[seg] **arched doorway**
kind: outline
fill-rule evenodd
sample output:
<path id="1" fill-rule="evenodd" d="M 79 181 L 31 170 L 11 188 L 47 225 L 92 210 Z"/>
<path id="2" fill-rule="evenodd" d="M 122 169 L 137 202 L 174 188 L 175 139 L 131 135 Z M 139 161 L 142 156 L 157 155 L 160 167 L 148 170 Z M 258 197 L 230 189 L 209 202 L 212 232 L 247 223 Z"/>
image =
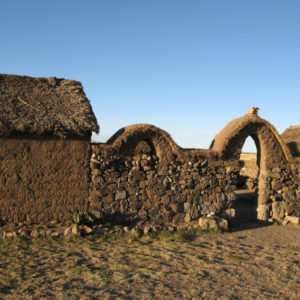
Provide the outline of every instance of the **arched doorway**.
<path id="1" fill-rule="evenodd" d="M 259 163 L 257 160 L 257 149 L 254 141 L 252 137 L 248 136 L 246 139 L 242 148 L 239 160 L 239 175 L 237 179 L 237 190 L 235 191 L 236 197 L 231 206 L 235 209 L 236 222 L 245 222 L 252 221 L 257 219 L 258 182 L 259 174 Z"/>
<path id="2" fill-rule="evenodd" d="M 253 139 L 257 150 L 257 165 L 259 169 L 257 188 L 257 219 L 266 221 L 270 217 L 270 213 L 272 208 L 271 201 L 269 196 L 270 188 L 268 184 L 268 178 L 272 173 L 274 169 L 281 169 L 287 166 L 290 154 L 287 148 L 281 139 L 277 131 L 270 123 L 256 115 L 246 115 L 242 117 L 235 119 L 228 123 L 220 133 L 218 133 L 212 143 L 211 150 L 218 152 L 220 156 L 224 161 L 224 164 L 231 162 L 235 162 L 238 164 L 244 143 L 249 136 Z"/>

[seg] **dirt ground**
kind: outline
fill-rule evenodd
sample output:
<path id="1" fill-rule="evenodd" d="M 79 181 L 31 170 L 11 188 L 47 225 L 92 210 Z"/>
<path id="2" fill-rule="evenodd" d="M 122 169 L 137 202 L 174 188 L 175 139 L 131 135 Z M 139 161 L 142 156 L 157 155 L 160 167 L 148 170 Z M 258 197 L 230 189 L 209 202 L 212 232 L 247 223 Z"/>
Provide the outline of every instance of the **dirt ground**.
<path id="1" fill-rule="evenodd" d="M 0 299 L 299 299 L 300 291 L 300 226 L 286 225 L 277 225 L 263 226 L 257 223 L 247 223 L 234 228 L 229 233 L 205 233 L 184 231 L 171 233 L 167 232 L 139 237 L 129 234 L 122 236 L 101 236 L 27 239 L 14 238 L 0 240 Z"/>

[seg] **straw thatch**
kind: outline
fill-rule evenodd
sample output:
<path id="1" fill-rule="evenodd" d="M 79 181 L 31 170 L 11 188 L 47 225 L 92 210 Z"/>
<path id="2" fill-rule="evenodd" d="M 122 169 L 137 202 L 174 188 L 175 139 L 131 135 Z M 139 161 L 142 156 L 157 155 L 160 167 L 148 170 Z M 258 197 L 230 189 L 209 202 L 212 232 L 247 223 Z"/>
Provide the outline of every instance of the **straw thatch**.
<path id="1" fill-rule="evenodd" d="M 282 138 L 289 148 L 291 152 L 294 157 L 300 157 L 300 125 L 293 125 L 295 126 L 291 126 L 284 131 L 281 135 Z"/>
<path id="2" fill-rule="evenodd" d="M 58 79 L 53 77 L 47 78 L 36 78 L 23 76 L 0 74 L 0 136 L 6 137 L 17 134 L 46 135 L 52 135 L 64 138 L 72 136 L 83 136 L 90 135 L 92 131 L 99 132 L 98 124 L 88 99 L 86 97 L 80 82 L 62 79 Z"/>

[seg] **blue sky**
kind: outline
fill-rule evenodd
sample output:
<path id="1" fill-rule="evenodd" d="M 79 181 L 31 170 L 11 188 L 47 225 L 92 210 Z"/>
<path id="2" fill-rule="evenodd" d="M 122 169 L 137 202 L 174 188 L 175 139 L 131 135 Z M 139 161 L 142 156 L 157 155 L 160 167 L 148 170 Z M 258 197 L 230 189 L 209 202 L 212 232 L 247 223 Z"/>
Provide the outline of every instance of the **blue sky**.
<path id="1" fill-rule="evenodd" d="M 53 76 L 81 81 L 87 96 L 90 100 L 101 128 L 100 135 L 93 139 L 104 142 L 121 127 L 137 123 L 150 123 L 167 131 L 181 147 L 208 148 L 214 136 L 232 119 L 244 115 L 251 106 L 260 107 L 259 115 L 272 123 L 280 133 L 291 125 L 300 124 L 300 1 L 296 0 L 160 0 L 89 0 L 85 1 L 69 0 L 52 1 L 32 0 L 0 0 L 1 45 L 0 50 L 0 73 L 4 73 L 44 77 Z M 250 142 L 245 151 L 255 150 Z"/>

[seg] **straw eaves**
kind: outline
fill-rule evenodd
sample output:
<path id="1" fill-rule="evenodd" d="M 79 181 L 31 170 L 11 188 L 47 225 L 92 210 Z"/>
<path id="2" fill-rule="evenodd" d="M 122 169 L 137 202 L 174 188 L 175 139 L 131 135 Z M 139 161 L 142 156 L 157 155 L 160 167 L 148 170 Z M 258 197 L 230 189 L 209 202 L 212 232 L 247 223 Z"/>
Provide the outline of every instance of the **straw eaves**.
<path id="1" fill-rule="evenodd" d="M 48 78 L 36 78 L 24 76 L 0 74 L 0 136 L 6 137 L 16 134 L 47 135 L 52 135 L 64 138 L 71 136 L 85 136 L 91 134 L 92 131 L 99 132 L 99 129 L 96 118 L 93 112 L 89 101 L 86 97 L 80 82 L 76 81 L 56 78 L 52 77 Z"/>

